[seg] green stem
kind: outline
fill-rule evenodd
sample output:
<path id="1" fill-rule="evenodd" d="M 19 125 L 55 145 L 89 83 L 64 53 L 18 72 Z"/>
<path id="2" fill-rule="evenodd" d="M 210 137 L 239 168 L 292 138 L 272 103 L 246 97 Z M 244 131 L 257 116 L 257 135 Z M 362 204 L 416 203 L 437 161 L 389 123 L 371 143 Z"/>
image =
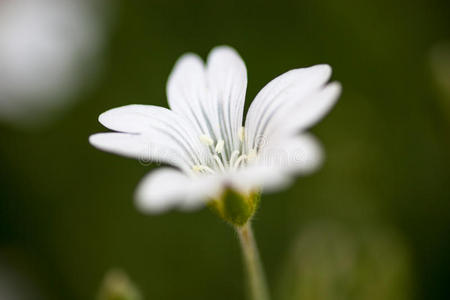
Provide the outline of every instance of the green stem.
<path id="1" fill-rule="evenodd" d="M 265 277 L 262 265 L 253 233 L 251 226 L 248 221 L 248 223 L 241 227 L 236 227 L 236 230 L 238 233 L 243 254 L 244 261 L 248 280 L 250 300 L 268 300 L 270 299 Z"/>

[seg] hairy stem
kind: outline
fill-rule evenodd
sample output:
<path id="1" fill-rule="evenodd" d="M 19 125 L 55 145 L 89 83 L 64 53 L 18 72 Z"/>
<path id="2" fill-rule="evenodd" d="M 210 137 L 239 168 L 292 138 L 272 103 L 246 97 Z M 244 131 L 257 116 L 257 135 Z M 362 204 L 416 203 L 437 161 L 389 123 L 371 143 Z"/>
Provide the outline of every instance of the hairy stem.
<path id="1" fill-rule="evenodd" d="M 251 300 L 268 300 L 270 299 L 265 277 L 261 261 L 250 223 L 249 221 L 247 224 L 241 227 L 236 227 L 236 231 L 238 232 L 240 243 L 242 249 L 243 257 L 247 275 L 249 291 L 249 295 Z"/>

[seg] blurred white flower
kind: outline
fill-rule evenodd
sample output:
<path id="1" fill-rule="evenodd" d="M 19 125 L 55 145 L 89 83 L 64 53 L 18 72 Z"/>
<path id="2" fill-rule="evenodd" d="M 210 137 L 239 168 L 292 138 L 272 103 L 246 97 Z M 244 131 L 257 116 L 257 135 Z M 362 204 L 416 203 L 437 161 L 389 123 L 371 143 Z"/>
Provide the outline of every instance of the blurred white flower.
<path id="1" fill-rule="evenodd" d="M 112 109 L 100 115 L 99 120 L 104 126 L 118 132 L 94 134 L 90 138 L 91 145 L 103 150 L 143 160 L 167 163 L 178 168 L 161 168 L 147 175 L 140 184 L 137 191 L 138 206 L 148 212 L 159 212 L 174 207 L 185 209 L 194 208 L 212 199 L 218 199 L 227 188 L 244 195 L 262 188 L 266 191 L 282 188 L 294 174 L 311 172 L 320 164 L 322 156 L 321 148 L 313 137 L 303 132 L 322 118 L 336 102 L 341 90 L 339 83 L 328 83 L 332 70 L 327 64 L 292 70 L 274 79 L 259 92 L 250 107 L 243 127 L 243 114 L 247 80 L 246 66 L 237 52 L 231 48 L 223 46 L 212 50 L 205 65 L 197 55 L 189 54 L 182 56 L 176 64 L 168 80 L 167 91 L 170 109 L 147 105 L 131 105 Z"/>
<path id="2" fill-rule="evenodd" d="M 32 124 L 49 116 L 52 112 L 65 107 L 68 102 L 74 98 L 92 71 L 92 63 L 101 43 L 104 20 L 94 4 L 100 2 L 87 0 L 1 0 L 0 5 L 0 119 L 21 124 Z"/>

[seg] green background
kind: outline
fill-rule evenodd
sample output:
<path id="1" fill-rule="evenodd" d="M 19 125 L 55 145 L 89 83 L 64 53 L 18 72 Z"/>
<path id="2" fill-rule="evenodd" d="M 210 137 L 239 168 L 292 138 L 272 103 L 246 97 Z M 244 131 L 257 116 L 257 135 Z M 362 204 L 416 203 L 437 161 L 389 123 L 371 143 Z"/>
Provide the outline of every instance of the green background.
<path id="1" fill-rule="evenodd" d="M 140 1 L 124 0 L 117 3 L 115 19 L 103 58 L 104 68 L 95 87 L 82 95 L 76 105 L 50 125 L 36 130 L 22 130 L 3 124 L 0 129 L 0 251 L 35 280 L 46 299 L 94 299 L 105 272 L 112 267 L 119 267 L 127 272 L 148 299 L 244 299 L 244 289 L 240 254 L 235 232 L 206 209 L 191 213 L 172 212 L 156 216 L 144 216 L 134 207 L 133 194 L 137 183 L 152 167 L 142 166 L 139 162 L 98 151 L 88 144 L 89 134 L 105 130 L 97 121 L 98 115 L 107 109 L 133 103 L 166 105 L 165 86 L 168 75 L 178 57 L 189 50 L 205 57 L 212 47 L 223 44 L 235 47 L 246 62 L 249 79 L 246 105 L 269 80 L 290 69 L 327 62 L 334 68 L 333 79 L 342 82 L 343 93 L 335 109 L 311 131 L 323 142 L 327 157 L 324 167 L 312 176 L 297 179 L 294 185 L 279 193 L 265 196 L 253 223 L 271 287 L 275 290 L 292 244 L 303 229 L 313 222 L 326 221 L 351 229 L 374 228 L 398 235 L 409 259 L 411 299 L 444 299 L 450 296 L 449 274 L 450 265 L 450 120 L 441 103 L 450 99 L 437 90 L 430 66 L 430 52 L 435 44 L 450 39 L 450 6 L 447 0 L 395 1 L 223 1 Z"/>

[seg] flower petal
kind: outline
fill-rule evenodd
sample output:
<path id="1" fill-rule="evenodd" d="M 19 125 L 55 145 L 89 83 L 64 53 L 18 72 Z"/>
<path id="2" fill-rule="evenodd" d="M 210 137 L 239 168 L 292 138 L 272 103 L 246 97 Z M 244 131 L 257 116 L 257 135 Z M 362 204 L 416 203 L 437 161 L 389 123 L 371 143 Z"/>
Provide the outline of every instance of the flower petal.
<path id="1" fill-rule="evenodd" d="M 177 170 L 168 168 L 161 168 L 150 173 L 142 180 L 137 189 L 136 194 L 136 202 L 141 211 L 151 213 L 160 213 L 176 207 L 185 210 L 191 210 L 200 207 L 210 199 L 219 195 L 221 190 L 220 182 L 216 176 L 206 176 L 190 177 Z"/>
<path id="2" fill-rule="evenodd" d="M 341 92 L 341 85 L 336 82 L 332 82 L 309 96 L 305 100 L 298 103 L 296 102 L 282 108 L 275 114 L 263 133 L 269 140 L 272 135 L 291 135 L 312 126 L 322 119 L 327 114 L 337 101 L 338 98 Z"/>
<path id="3" fill-rule="evenodd" d="M 89 137 L 89 142 L 95 147 L 101 150 L 132 158 L 138 159 L 142 162 L 147 163 L 151 162 L 160 163 L 166 163 L 180 168 L 186 171 L 190 171 L 190 162 L 183 154 L 167 145 L 163 145 L 152 141 L 152 139 L 145 135 L 138 134 L 118 133 L 97 133 Z"/>
<path id="4" fill-rule="evenodd" d="M 292 182 L 294 175 L 305 175 L 310 173 L 317 169 L 323 160 L 323 154 L 321 146 L 313 136 L 309 134 L 302 134 L 302 135 L 272 141 L 272 143 L 264 146 L 257 160 L 246 167 L 224 175 L 224 185 L 230 185 L 237 190 L 243 193 L 249 193 L 261 188 L 264 192 L 273 192 L 283 188 Z"/>
<path id="5" fill-rule="evenodd" d="M 206 68 L 199 56 L 192 54 L 186 54 L 178 60 L 169 78 L 167 86 L 168 102 L 172 110 L 186 116 L 197 130 L 198 135 L 206 134 L 215 141 L 224 140 L 224 155 L 229 158 L 231 152 L 237 148 L 239 139 L 238 132 L 242 124 L 243 112 L 247 79 L 245 64 L 234 49 L 224 46 L 213 48 L 209 55 Z"/>
<path id="6" fill-rule="evenodd" d="M 112 130 L 123 132 L 138 134 L 144 134 L 149 140 L 144 143 L 158 144 L 177 151 L 192 164 L 190 165 L 199 164 L 204 156 L 205 147 L 201 144 L 195 132 L 189 121 L 182 116 L 168 109 L 162 107 L 147 105 L 127 105 L 109 110 L 99 116 L 100 123 Z"/>
<path id="7" fill-rule="evenodd" d="M 230 186 L 241 193 L 248 194 L 255 191 L 262 190 L 265 192 L 272 192 L 283 188 L 291 182 L 290 176 L 286 173 L 281 172 L 281 168 L 258 164 L 254 164 L 224 175 L 224 184 Z"/>
<path id="8" fill-rule="evenodd" d="M 212 115 L 212 107 L 208 95 L 205 65 L 200 57 L 192 53 L 188 53 L 179 58 L 174 67 L 169 77 L 167 84 L 167 92 L 168 102 L 171 109 L 176 112 L 187 117 L 196 129 L 197 135 L 206 134 L 210 135 L 211 137 L 215 136 L 209 117 Z"/>
<path id="9" fill-rule="evenodd" d="M 320 90 L 328 80 L 331 74 L 331 68 L 327 65 L 317 65 L 311 67 L 292 70 L 279 76 L 267 84 L 258 94 L 255 98 L 250 107 L 247 115 L 245 124 L 247 140 L 247 145 L 250 149 L 255 148 L 258 140 L 264 136 L 265 130 L 270 123 L 274 118 L 279 110 L 293 103 L 301 103 L 307 100 L 309 95 L 316 91 Z"/>
<path id="10" fill-rule="evenodd" d="M 239 130 L 242 125 L 243 113 L 247 83 L 247 72 L 245 64 L 237 52 L 233 48 L 226 46 L 220 46 L 213 49 L 210 53 L 207 60 L 207 76 L 211 99 L 215 104 L 217 117 L 219 124 L 220 133 L 223 139 L 229 141 L 229 153 L 238 148 L 239 142 Z"/>
<path id="11" fill-rule="evenodd" d="M 291 174 L 308 174 L 319 168 L 323 160 L 323 151 L 321 145 L 313 135 L 305 133 L 304 134 L 287 137 L 281 137 L 275 140 L 272 140 L 262 148 L 259 158 L 259 163 L 268 167 L 279 168 L 281 172 L 285 172 Z"/>

